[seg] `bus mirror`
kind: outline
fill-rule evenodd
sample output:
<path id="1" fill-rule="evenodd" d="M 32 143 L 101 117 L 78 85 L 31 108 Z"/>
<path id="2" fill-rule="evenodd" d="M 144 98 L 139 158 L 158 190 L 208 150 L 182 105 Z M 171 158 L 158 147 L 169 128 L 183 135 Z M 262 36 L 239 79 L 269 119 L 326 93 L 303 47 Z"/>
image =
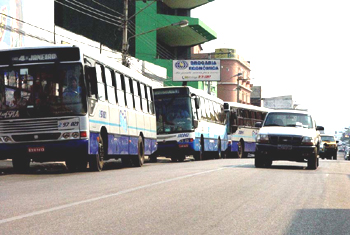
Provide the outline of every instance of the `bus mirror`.
<path id="1" fill-rule="evenodd" d="M 193 125 L 194 129 L 198 128 L 198 120 L 194 120 L 193 123 Z"/>
<path id="2" fill-rule="evenodd" d="M 258 128 L 262 127 L 262 122 L 256 122 L 255 125 L 255 127 L 259 127 Z"/>
<path id="3" fill-rule="evenodd" d="M 199 109 L 200 107 L 200 101 L 198 97 L 195 97 L 195 103 L 196 109 Z"/>
<path id="4" fill-rule="evenodd" d="M 229 111 L 229 104 L 228 103 L 224 103 L 224 111 L 227 112 Z"/>

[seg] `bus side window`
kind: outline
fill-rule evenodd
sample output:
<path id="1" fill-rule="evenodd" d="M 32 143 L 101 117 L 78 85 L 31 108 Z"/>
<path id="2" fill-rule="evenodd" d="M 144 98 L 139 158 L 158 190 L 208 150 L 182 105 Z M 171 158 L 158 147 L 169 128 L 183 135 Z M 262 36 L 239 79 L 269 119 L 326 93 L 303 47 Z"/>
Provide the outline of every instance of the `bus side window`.
<path id="1" fill-rule="evenodd" d="M 139 90 L 138 88 L 137 81 L 133 80 L 132 79 L 130 84 L 131 90 L 133 95 L 134 107 L 137 111 L 140 111 L 141 109 L 141 102 L 139 94 Z"/>
<path id="2" fill-rule="evenodd" d="M 207 105 L 205 99 L 201 97 L 200 99 L 201 105 L 201 113 L 202 119 L 207 120 L 207 116 L 206 107 Z"/>
<path id="3" fill-rule="evenodd" d="M 193 116 L 193 118 L 196 120 L 198 120 L 197 113 L 198 110 L 196 109 L 194 97 L 191 99 L 192 110 Z"/>
<path id="4" fill-rule="evenodd" d="M 210 120 L 215 122 L 215 116 L 214 107 L 215 103 L 212 101 L 207 100 L 209 101 L 209 106 L 210 116 Z"/>
<path id="5" fill-rule="evenodd" d="M 125 107 L 125 102 L 126 104 L 125 97 L 125 91 L 124 93 L 125 86 L 121 85 L 124 83 L 124 79 L 123 75 L 122 75 L 117 72 L 115 74 L 116 81 L 117 97 L 118 106 Z"/>
<path id="6" fill-rule="evenodd" d="M 154 114 L 154 107 L 153 103 L 154 104 L 152 89 L 151 87 L 147 86 L 147 98 L 149 106 L 149 112 L 152 114 Z"/>
<path id="7" fill-rule="evenodd" d="M 96 64 L 96 69 L 97 85 L 98 99 L 102 101 L 103 101 L 107 100 L 106 93 L 106 88 L 103 77 L 103 71 L 100 64 Z"/>
<path id="8" fill-rule="evenodd" d="M 139 83 L 141 96 L 141 105 L 143 112 L 148 113 L 148 106 L 146 96 L 145 89 L 145 85 L 141 83 Z"/>
<path id="9" fill-rule="evenodd" d="M 94 67 L 85 66 L 85 76 L 87 87 L 88 96 L 93 97 L 97 99 L 97 84 L 96 71 Z"/>
<path id="10" fill-rule="evenodd" d="M 116 104 L 116 100 L 115 89 L 113 85 L 112 73 L 113 71 L 107 68 L 105 68 L 105 76 L 107 88 L 107 95 L 109 103 L 114 104 Z"/>
<path id="11" fill-rule="evenodd" d="M 130 81 L 131 83 L 131 78 L 127 77 L 125 77 L 125 88 L 126 96 L 127 106 L 129 109 L 133 109 L 134 107 L 133 97 L 131 92 Z"/>

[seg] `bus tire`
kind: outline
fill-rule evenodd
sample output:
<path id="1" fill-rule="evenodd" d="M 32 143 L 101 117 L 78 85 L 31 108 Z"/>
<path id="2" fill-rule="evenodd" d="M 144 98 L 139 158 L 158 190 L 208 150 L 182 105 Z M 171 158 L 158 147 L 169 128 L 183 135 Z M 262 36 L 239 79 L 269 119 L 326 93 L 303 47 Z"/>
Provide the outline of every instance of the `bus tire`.
<path id="1" fill-rule="evenodd" d="M 149 162 L 154 163 L 158 162 L 157 161 L 157 156 L 156 156 L 152 154 L 152 155 L 149 156 Z"/>
<path id="2" fill-rule="evenodd" d="M 238 142 L 238 146 L 237 157 L 240 158 L 246 158 L 248 157 L 248 153 L 244 151 L 244 141 L 242 140 Z"/>
<path id="3" fill-rule="evenodd" d="M 219 137 L 218 142 L 218 150 L 216 156 L 217 159 L 221 159 L 222 157 L 221 144 L 221 140 Z"/>
<path id="4" fill-rule="evenodd" d="M 137 167 L 141 167 L 144 163 L 144 146 L 143 141 L 141 136 L 139 136 L 138 141 L 138 155 L 132 157 L 132 161 L 134 166 Z"/>
<path id="5" fill-rule="evenodd" d="M 180 154 L 180 156 L 179 154 L 177 160 L 180 162 L 184 162 L 184 161 L 186 157 L 184 154 Z"/>
<path id="6" fill-rule="evenodd" d="M 75 159 L 73 155 L 73 158 L 66 159 L 65 163 L 68 170 L 68 171 L 73 172 L 78 171 L 82 171 L 86 170 L 88 162 L 84 159 Z"/>
<path id="7" fill-rule="evenodd" d="M 202 135 L 200 142 L 200 151 L 196 152 L 195 151 L 194 157 L 196 161 L 199 161 L 204 160 L 204 139 Z"/>
<path id="8" fill-rule="evenodd" d="M 103 138 L 101 134 L 99 136 L 98 147 L 98 151 L 96 155 L 91 155 L 89 161 L 89 166 L 91 171 L 102 171 L 104 163 L 103 161 L 104 161 L 105 154 L 107 151 L 105 144 L 104 145 L 105 141 Z"/>
<path id="9" fill-rule="evenodd" d="M 14 157 L 12 160 L 12 164 L 15 172 L 18 173 L 25 173 L 29 170 L 30 166 L 30 158 L 26 157 Z"/>

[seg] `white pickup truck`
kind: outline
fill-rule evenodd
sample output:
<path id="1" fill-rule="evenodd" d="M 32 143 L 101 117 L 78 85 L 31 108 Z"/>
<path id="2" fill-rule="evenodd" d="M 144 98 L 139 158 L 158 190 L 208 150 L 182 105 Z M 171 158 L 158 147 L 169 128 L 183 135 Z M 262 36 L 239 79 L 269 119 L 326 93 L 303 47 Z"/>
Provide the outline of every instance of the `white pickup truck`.
<path id="1" fill-rule="evenodd" d="M 255 157 L 255 167 L 270 167 L 275 160 L 281 160 L 301 162 L 307 162 L 308 169 L 317 169 L 319 162 L 319 157 L 318 157 L 320 142 L 320 131 L 325 129 L 321 126 L 317 126 L 315 121 L 310 114 L 304 111 L 294 110 L 275 110 L 267 114 L 263 123 L 259 122 L 255 125 L 260 128 L 257 138 Z"/>

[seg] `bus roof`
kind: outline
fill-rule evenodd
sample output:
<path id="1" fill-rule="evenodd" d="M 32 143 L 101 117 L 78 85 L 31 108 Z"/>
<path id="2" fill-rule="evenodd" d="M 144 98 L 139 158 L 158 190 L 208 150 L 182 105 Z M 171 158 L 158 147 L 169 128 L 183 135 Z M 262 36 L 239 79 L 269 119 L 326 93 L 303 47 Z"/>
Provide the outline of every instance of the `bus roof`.
<path id="1" fill-rule="evenodd" d="M 259 111 L 266 112 L 270 112 L 275 110 L 263 107 L 253 105 L 245 104 L 234 102 L 224 102 L 226 103 L 230 106 L 228 107 L 244 108 L 245 109 Z"/>
<path id="2" fill-rule="evenodd" d="M 188 88 L 190 92 L 207 99 L 220 103 L 224 104 L 224 101 L 219 98 L 216 97 L 211 95 L 204 91 L 199 89 L 188 86 L 171 86 L 167 87 L 162 87 L 158 89 L 175 89 L 182 88 L 180 89 L 187 88 Z"/>

